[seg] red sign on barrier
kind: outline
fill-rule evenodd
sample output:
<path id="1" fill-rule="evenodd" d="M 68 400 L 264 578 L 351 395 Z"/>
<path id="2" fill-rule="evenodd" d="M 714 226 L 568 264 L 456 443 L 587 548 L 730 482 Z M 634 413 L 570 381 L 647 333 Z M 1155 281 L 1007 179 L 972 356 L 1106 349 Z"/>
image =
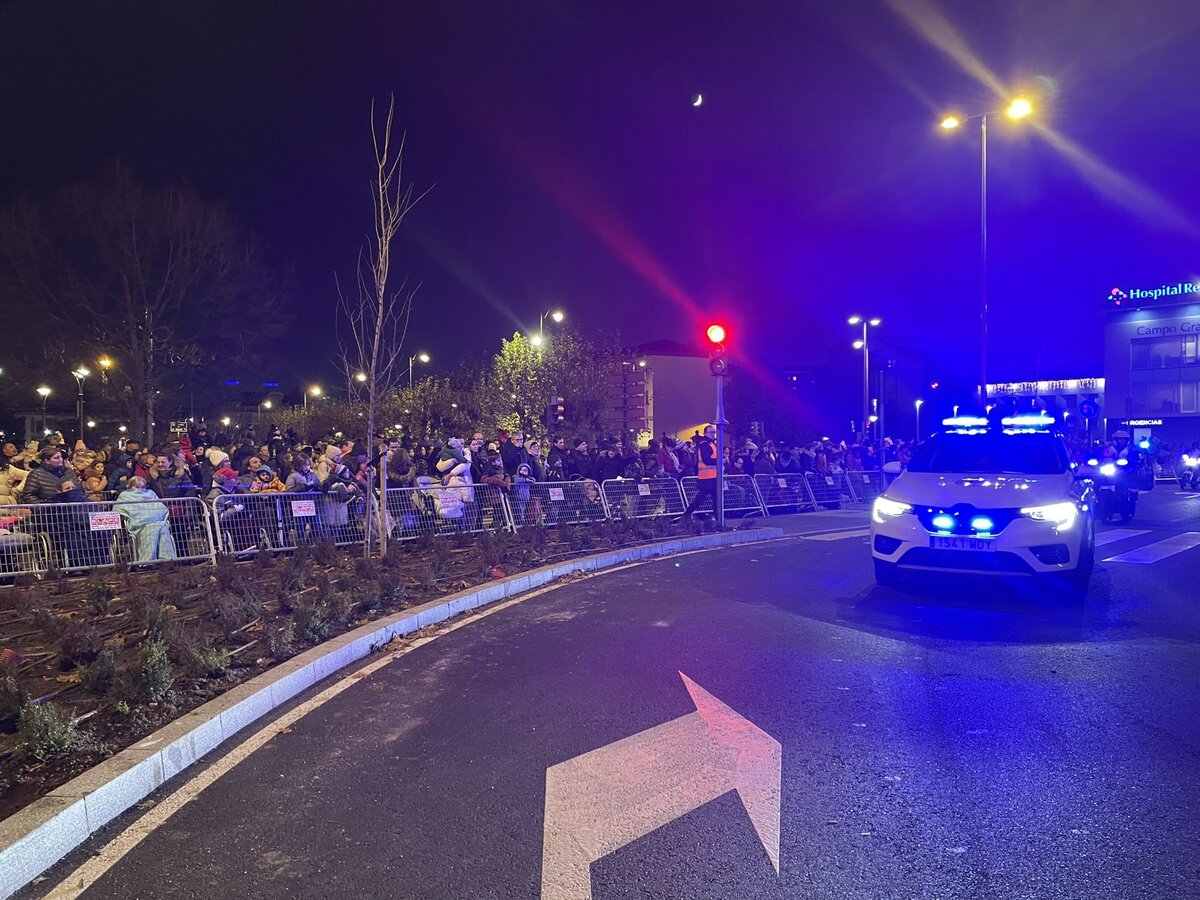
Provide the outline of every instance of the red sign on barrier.
<path id="1" fill-rule="evenodd" d="M 121 530 L 122 526 L 122 521 L 119 512 L 111 511 L 89 512 L 89 527 L 91 531 L 114 531 Z"/>

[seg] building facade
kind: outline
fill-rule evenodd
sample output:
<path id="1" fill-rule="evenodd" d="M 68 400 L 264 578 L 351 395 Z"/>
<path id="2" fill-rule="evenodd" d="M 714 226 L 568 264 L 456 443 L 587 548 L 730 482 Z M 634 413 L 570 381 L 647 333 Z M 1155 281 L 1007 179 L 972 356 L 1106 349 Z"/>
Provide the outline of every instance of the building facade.
<path id="1" fill-rule="evenodd" d="M 1171 443 L 1190 442 L 1200 437 L 1200 284 L 1182 283 L 1149 290 L 1114 291 L 1109 297 L 1109 313 L 1105 328 L 1104 351 L 1108 432 L 1123 426 Z"/>

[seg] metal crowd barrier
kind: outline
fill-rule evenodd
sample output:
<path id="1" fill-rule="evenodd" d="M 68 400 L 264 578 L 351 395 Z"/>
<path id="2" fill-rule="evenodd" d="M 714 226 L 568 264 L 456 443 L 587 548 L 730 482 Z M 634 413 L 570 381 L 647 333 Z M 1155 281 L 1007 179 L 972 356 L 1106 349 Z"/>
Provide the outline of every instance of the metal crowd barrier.
<path id="1" fill-rule="evenodd" d="M 855 470 L 843 472 L 843 474 L 855 501 L 861 503 L 871 503 L 881 493 L 884 487 L 882 480 L 882 473 L 878 470 Z"/>
<path id="2" fill-rule="evenodd" d="M 447 485 L 436 482 L 427 485 L 386 489 L 386 515 L 389 537 L 394 540 L 414 539 L 424 535 L 465 534 L 496 530 L 512 530 L 511 493 L 507 495 L 502 488 L 491 484 Z"/>
<path id="3" fill-rule="evenodd" d="M 814 501 L 819 507 L 830 508 L 836 507 L 845 502 L 856 502 L 854 498 L 844 472 L 819 473 L 810 471 L 805 473 L 805 478 Z"/>
<path id="4" fill-rule="evenodd" d="M 753 478 L 748 475 L 725 475 L 724 480 L 724 508 L 726 512 L 742 512 L 759 511 L 767 516 L 767 511 L 759 495 Z M 680 483 L 686 499 L 689 505 L 698 492 L 697 484 L 699 479 L 695 476 L 685 476 Z"/>
<path id="5" fill-rule="evenodd" d="M 48 570 L 77 571 L 125 563 L 142 566 L 173 561 L 213 560 L 215 551 L 210 519 L 203 503 L 197 498 L 27 504 L 0 507 L 0 575 L 41 574 Z"/>
<path id="6" fill-rule="evenodd" d="M 591 479 L 574 479 L 576 480 L 514 483 L 506 495 L 514 526 L 518 528 L 540 525 L 553 526 L 567 524 L 579 524 L 611 518 L 612 509 L 598 483 Z"/>
<path id="7" fill-rule="evenodd" d="M 817 503 L 804 476 L 798 473 L 755 474 L 754 482 L 764 507 L 769 511 L 773 509 L 794 509 L 798 511 L 817 509 Z"/>
<path id="8" fill-rule="evenodd" d="M 623 518 L 645 518 L 663 515 L 679 516 L 683 513 L 686 503 L 680 482 L 672 477 L 636 480 L 632 479 L 604 480 L 602 487 L 604 498 L 613 515 L 618 515 Z"/>

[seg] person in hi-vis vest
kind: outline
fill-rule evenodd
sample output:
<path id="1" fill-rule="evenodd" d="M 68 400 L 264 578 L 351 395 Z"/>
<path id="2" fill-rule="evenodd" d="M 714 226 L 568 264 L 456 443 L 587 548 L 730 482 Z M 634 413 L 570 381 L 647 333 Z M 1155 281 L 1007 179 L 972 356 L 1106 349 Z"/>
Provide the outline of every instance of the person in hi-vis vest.
<path id="1" fill-rule="evenodd" d="M 698 491 L 683 513 L 683 518 L 688 519 L 706 501 L 711 503 L 715 513 L 716 507 L 717 453 L 715 441 L 717 433 L 715 425 L 705 425 L 697 447 L 697 483 Z"/>

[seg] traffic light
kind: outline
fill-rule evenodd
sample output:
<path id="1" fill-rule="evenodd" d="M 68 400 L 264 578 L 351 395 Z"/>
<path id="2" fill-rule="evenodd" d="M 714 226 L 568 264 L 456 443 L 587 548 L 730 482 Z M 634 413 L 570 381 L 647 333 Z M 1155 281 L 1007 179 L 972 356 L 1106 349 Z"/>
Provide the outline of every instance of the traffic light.
<path id="1" fill-rule="evenodd" d="M 727 329 L 723 324 L 713 323 L 706 328 L 706 336 L 709 343 L 710 371 L 715 376 L 722 376 L 728 373 L 728 362 L 726 358 L 726 349 Z"/>
<path id="2" fill-rule="evenodd" d="M 545 418 L 548 430 L 553 433 L 557 430 L 557 426 L 561 425 L 565 420 L 565 402 L 562 397 L 552 396 L 546 407 Z"/>

